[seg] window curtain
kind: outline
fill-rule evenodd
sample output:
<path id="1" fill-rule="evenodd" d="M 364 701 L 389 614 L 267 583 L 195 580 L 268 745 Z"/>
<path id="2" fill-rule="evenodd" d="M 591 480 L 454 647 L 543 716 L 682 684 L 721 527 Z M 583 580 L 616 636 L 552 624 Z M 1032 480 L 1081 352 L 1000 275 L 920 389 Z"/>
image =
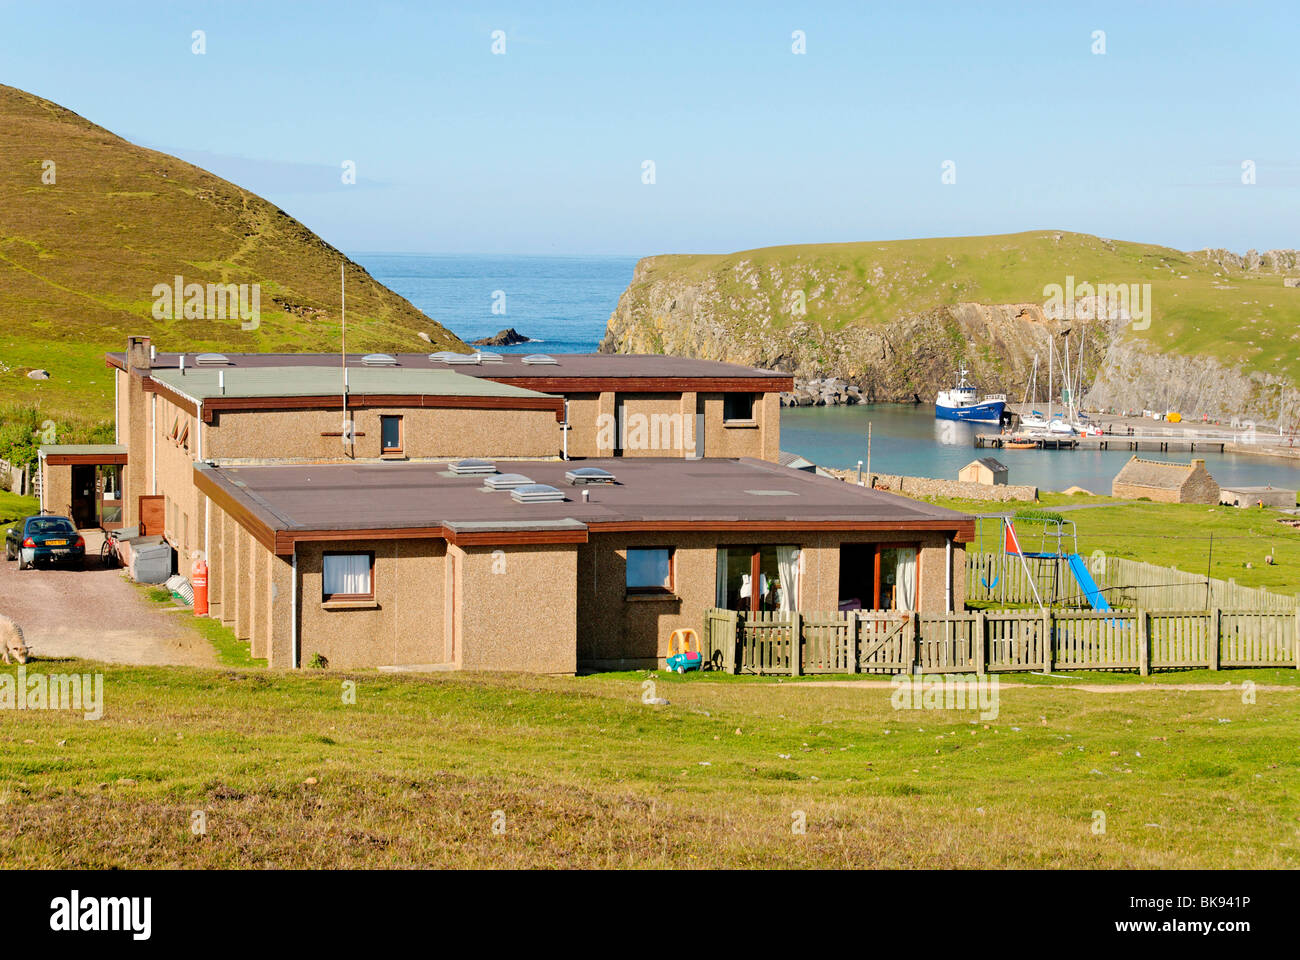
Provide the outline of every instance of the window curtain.
<path id="1" fill-rule="evenodd" d="M 896 553 L 896 575 L 895 580 L 896 586 L 895 605 L 897 609 L 910 611 L 915 610 L 916 595 L 916 548 L 899 548 Z"/>
<path id="2" fill-rule="evenodd" d="M 716 607 L 720 609 L 726 609 L 727 605 L 728 563 L 726 548 L 719 548 L 717 552 L 716 575 Z"/>
<path id="3" fill-rule="evenodd" d="M 797 547 L 789 546 L 777 546 L 778 574 L 781 587 L 779 600 L 781 612 L 793 612 L 798 599 L 798 573 L 799 551 Z"/>
<path id="4" fill-rule="evenodd" d="M 364 554 L 354 555 L 329 555 L 324 558 L 324 594 L 361 595 L 370 593 L 370 557 Z"/>

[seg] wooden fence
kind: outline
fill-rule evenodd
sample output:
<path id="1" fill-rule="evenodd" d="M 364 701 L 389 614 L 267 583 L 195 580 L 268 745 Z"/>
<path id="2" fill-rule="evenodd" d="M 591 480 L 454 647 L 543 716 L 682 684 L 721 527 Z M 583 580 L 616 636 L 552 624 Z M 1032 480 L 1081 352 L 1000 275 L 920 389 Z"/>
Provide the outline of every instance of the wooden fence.
<path id="1" fill-rule="evenodd" d="M 1259 610 L 1294 611 L 1298 597 L 1274 593 L 1262 588 L 1241 587 L 1232 579 L 1225 581 L 1153 564 L 1111 556 L 1083 557 L 1093 577 L 1114 608 L 1129 608 L 1205 610 L 1215 607 L 1225 610 Z M 969 551 L 966 556 L 966 601 L 984 603 L 1036 604 L 1030 580 L 1036 585 L 1043 604 L 1050 604 L 1053 597 L 1059 606 L 1089 609 L 1089 603 L 1064 561 L 1026 557 L 1023 565 L 1016 556 Z"/>
<path id="2" fill-rule="evenodd" d="M 725 672 L 785 675 L 863 673 L 973 673 L 1025 671 L 1136 670 L 1145 675 L 1154 669 L 1256 667 L 1297 667 L 1300 654 L 1300 609 L 1243 611 L 1211 610 L 1048 611 L 996 610 L 938 615 L 880 611 L 751 613 L 712 609 L 705 614 L 702 644 L 705 660 Z"/>

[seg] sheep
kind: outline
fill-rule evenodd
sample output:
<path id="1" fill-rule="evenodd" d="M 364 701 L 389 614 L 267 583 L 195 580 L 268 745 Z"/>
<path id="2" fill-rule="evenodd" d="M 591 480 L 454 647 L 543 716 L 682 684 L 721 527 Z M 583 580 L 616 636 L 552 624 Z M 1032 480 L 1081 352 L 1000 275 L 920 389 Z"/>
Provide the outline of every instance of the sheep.
<path id="1" fill-rule="evenodd" d="M 11 655 L 17 659 L 18 664 L 27 664 L 29 652 L 21 627 L 7 616 L 0 615 L 0 656 L 5 664 L 12 664 Z"/>

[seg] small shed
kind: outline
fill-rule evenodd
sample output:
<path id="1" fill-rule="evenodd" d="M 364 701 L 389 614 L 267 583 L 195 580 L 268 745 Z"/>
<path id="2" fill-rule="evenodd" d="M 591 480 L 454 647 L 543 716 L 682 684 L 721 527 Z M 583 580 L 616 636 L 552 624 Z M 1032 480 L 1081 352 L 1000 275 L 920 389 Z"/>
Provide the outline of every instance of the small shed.
<path id="1" fill-rule="evenodd" d="M 1294 509 L 1297 503 L 1297 489 L 1276 488 L 1270 486 L 1244 486 L 1220 489 L 1220 503 L 1240 507 L 1252 507 L 1259 506 L 1286 509 Z"/>
<path id="2" fill-rule="evenodd" d="M 779 451 L 778 458 L 778 463 L 783 466 L 804 472 L 813 473 L 817 473 L 817 466 L 813 462 L 802 456 L 797 454 L 785 451 Z"/>
<path id="3" fill-rule="evenodd" d="M 1112 484 L 1112 496 L 1127 499 L 1146 498 L 1157 502 L 1215 504 L 1219 503 L 1220 490 L 1218 484 L 1207 471 L 1204 459 L 1194 459 L 1189 463 L 1149 460 L 1133 456 L 1115 478 Z"/>
<path id="4" fill-rule="evenodd" d="M 1008 467 L 993 457 L 983 457 L 970 462 L 960 469 L 958 476 L 958 481 L 978 483 L 985 485 L 1006 485 L 1008 478 Z"/>

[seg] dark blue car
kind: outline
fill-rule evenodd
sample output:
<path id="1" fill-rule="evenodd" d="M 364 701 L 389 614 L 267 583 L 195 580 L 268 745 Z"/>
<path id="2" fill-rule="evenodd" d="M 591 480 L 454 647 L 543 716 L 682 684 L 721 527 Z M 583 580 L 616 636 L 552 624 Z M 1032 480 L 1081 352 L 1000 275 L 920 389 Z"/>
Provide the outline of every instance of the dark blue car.
<path id="1" fill-rule="evenodd" d="M 85 540 L 78 533 L 71 519 L 62 516 L 41 515 L 27 517 L 13 525 L 6 533 L 5 552 L 6 560 L 19 560 L 19 570 L 27 570 L 37 562 L 62 562 L 83 564 L 85 554 Z"/>

